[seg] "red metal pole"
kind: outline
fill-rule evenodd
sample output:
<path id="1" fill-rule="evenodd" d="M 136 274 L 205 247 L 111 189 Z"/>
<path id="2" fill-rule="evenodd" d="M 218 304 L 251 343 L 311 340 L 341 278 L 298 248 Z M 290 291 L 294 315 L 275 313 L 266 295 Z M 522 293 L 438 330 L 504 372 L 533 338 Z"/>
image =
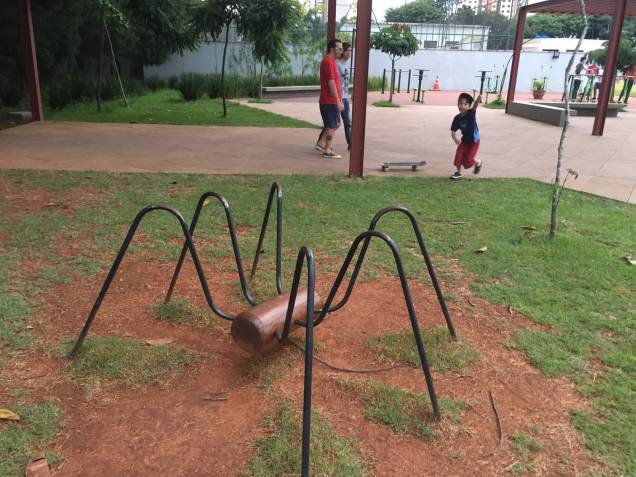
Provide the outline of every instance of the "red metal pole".
<path id="1" fill-rule="evenodd" d="M 519 11 L 515 39 L 513 55 L 511 66 L 510 76 L 505 111 L 507 114 L 508 110 L 508 106 L 514 99 L 521 52 L 523 41 L 523 36 L 527 13 L 527 7 L 522 7 Z"/>
<path id="2" fill-rule="evenodd" d="M 349 176 L 353 178 L 363 178 L 363 172 L 367 98 L 368 74 L 372 8 L 372 0 L 358 0 L 356 24 L 355 60 L 354 78 L 352 123 L 352 136 L 349 169 Z"/>
<path id="3" fill-rule="evenodd" d="M 36 54 L 31 11 L 31 0 L 20 0 L 19 6 L 21 25 L 21 34 L 24 57 L 27 78 L 29 86 L 31 102 L 32 120 L 37 121 L 43 120 L 43 113 Z"/>
<path id="4" fill-rule="evenodd" d="M 625 16 L 627 0 L 615 0 L 615 10 L 612 18 L 612 22 L 604 70 L 603 79 L 600 87 L 592 135 L 597 136 L 602 136 L 606 119 L 610 93 L 616 69 L 616 63 L 619 43 Z"/>
<path id="5" fill-rule="evenodd" d="M 336 0 L 328 0 L 328 6 L 327 37 L 327 41 L 335 38 L 336 34 Z"/>

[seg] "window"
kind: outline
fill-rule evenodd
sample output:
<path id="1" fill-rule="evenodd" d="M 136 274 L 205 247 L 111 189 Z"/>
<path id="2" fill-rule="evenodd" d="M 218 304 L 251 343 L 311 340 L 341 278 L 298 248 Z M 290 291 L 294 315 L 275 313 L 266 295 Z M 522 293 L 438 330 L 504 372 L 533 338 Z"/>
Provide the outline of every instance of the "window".
<path id="1" fill-rule="evenodd" d="M 423 45 L 424 49 L 428 49 L 437 48 L 437 41 L 426 40 Z"/>

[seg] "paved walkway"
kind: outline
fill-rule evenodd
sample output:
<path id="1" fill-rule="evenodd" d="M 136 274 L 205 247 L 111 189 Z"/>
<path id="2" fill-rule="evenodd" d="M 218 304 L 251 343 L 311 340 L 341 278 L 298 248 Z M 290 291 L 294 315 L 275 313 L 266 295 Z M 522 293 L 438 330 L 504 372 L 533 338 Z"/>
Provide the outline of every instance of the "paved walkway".
<path id="1" fill-rule="evenodd" d="M 41 122 L 0 131 L 0 168 L 26 168 L 146 172 L 238 173 L 269 174 L 348 174 L 348 154 L 341 160 L 325 160 L 312 150 L 318 130 L 304 129 L 248 128 L 127 124 L 67 123 Z M 377 108 L 370 105 L 367 115 L 365 158 L 365 174 L 379 174 L 379 164 L 384 161 L 413 161 L 426 160 L 428 164 L 415 173 L 409 171 L 393 173 L 399 175 L 448 176 L 452 171 L 453 146 L 448 129 L 457 107 L 410 104 L 410 95 L 402 94 L 396 99 L 405 105 L 401 108 Z M 570 180 L 567 184 L 572 188 L 636 204 L 636 111 L 632 109 L 616 118 L 608 118 L 603 138 L 591 136 L 593 118 L 573 118 L 567 139 L 565 167 L 577 170 L 580 175 L 578 181 Z M 501 111 L 481 108 L 478 115 L 483 140 L 479 155 L 484 161 L 483 177 L 524 177 L 550 182 L 554 175 L 560 128 L 506 115 Z M 275 101 L 271 104 L 252 105 L 270 111 L 318 123 L 320 118 L 314 98 Z M 338 132 L 335 149 L 346 153 L 343 135 Z M 379 93 L 371 93 L 370 102 L 380 98 Z"/>

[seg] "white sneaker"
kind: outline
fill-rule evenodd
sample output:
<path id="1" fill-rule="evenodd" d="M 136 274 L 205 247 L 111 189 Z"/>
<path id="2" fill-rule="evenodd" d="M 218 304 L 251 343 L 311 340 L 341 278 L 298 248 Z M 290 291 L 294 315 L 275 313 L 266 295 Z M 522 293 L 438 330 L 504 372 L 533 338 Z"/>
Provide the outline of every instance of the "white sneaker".
<path id="1" fill-rule="evenodd" d="M 323 159 L 324 158 L 333 159 L 341 159 L 342 156 L 339 154 L 334 153 L 336 152 L 331 151 L 330 152 L 326 152 L 322 154 Z"/>
<path id="2" fill-rule="evenodd" d="M 324 154 L 325 153 L 327 152 L 325 148 L 319 144 L 316 144 L 314 149 Z"/>

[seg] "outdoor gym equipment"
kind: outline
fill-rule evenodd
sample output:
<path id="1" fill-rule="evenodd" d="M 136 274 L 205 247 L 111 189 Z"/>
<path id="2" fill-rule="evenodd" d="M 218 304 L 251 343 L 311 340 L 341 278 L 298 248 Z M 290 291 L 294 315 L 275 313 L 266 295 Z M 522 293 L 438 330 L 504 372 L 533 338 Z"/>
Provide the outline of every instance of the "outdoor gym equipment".
<path id="1" fill-rule="evenodd" d="M 304 246 L 299 250 L 290 291 L 284 294 L 282 287 L 281 265 L 282 225 L 282 189 L 278 183 L 273 183 L 270 190 L 251 273 L 252 278 L 256 270 L 275 195 L 277 204 L 276 237 L 276 264 L 275 277 L 278 296 L 259 304 L 250 293 L 245 275 L 231 209 L 225 198 L 217 192 L 207 192 L 200 197 L 191 223 L 189 227 L 181 213 L 172 207 L 164 205 L 149 205 L 140 210 L 134 219 L 119 250 L 79 336 L 70 354 L 71 359 L 75 358 L 80 349 L 141 221 L 151 212 L 167 212 L 178 220 L 184 239 L 184 244 L 165 298 L 166 302 L 170 300 L 186 254 L 190 252 L 203 293 L 210 309 L 221 318 L 232 322 L 232 336 L 240 347 L 250 352 L 258 352 L 278 346 L 289 340 L 292 328 L 305 328 L 302 459 L 301 464 L 301 476 L 309 476 L 311 412 L 313 357 L 313 328 L 321 324 L 327 315 L 343 308 L 349 300 L 371 240 L 378 239 L 386 244 L 391 250 L 399 277 L 425 381 L 435 417 L 440 418 L 440 410 L 413 303 L 398 247 L 388 235 L 375 229 L 382 216 L 396 212 L 404 215 L 409 219 L 433 285 L 450 334 L 455 339 L 456 334 L 420 230 L 414 215 L 404 207 L 385 207 L 375 214 L 368 228 L 354 239 L 327 297 L 323 305 L 315 289 L 315 257 L 310 247 Z M 222 310 L 214 301 L 193 238 L 203 207 L 216 199 L 224 209 L 243 296 L 251 307 L 235 316 Z M 358 249 L 360 249 L 350 280 L 343 297 L 337 304 L 333 303 Z M 307 272 L 306 288 L 299 288 L 301 275 L 305 267 Z"/>

